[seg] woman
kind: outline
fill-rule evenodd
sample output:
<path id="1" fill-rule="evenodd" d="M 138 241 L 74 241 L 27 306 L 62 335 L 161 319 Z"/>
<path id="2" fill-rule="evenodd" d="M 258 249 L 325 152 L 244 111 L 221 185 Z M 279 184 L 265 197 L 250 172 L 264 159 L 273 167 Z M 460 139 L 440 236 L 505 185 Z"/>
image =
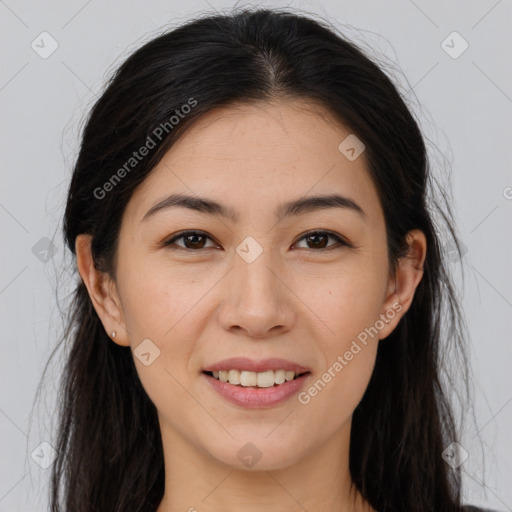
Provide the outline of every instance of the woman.
<path id="1" fill-rule="evenodd" d="M 80 276 L 67 335 L 70 350 L 62 388 L 61 425 L 52 479 L 52 511 L 259 511 L 409 511 L 474 511 L 461 505 L 461 462 L 452 410 L 444 392 L 440 361 L 445 342 L 461 350 L 463 322 L 444 261 L 428 195 L 432 181 L 421 131 L 391 81 L 360 49 L 317 21 L 283 11 L 255 10 L 198 19 L 147 43 L 123 63 L 90 113 L 69 190 L 64 227 L 67 245 L 75 255 Z"/>

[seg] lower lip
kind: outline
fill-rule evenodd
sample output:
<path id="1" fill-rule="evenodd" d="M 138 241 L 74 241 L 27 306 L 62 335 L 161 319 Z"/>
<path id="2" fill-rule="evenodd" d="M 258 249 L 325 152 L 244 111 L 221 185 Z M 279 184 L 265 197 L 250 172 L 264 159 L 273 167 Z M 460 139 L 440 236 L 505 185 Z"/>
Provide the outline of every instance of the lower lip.
<path id="1" fill-rule="evenodd" d="M 230 402 L 236 405 L 248 408 L 267 408 L 282 403 L 300 391 L 310 374 L 309 372 L 291 381 L 286 381 L 282 384 L 266 388 L 246 387 L 233 385 L 227 382 L 223 382 L 207 374 L 203 373 L 203 375 L 216 392 Z"/>

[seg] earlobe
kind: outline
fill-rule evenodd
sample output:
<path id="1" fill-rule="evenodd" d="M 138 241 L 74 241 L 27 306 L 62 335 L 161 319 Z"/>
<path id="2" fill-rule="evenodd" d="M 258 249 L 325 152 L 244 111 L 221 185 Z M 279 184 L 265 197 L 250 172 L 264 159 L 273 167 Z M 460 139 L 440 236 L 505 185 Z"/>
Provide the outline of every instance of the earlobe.
<path id="1" fill-rule="evenodd" d="M 81 234 L 76 237 L 75 248 L 78 271 L 88 291 L 89 297 L 109 337 L 117 344 L 124 346 L 129 346 L 129 341 L 125 327 L 124 322 L 123 314 L 116 287 L 115 282 L 108 273 L 98 270 L 95 265 L 92 255 L 91 246 L 92 236 L 87 234 Z M 111 335 L 115 332 L 114 336 Z"/>
<path id="2" fill-rule="evenodd" d="M 409 251 L 407 255 L 398 262 L 398 266 L 394 276 L 389 281 L 388 295 L 383 305 L 384 309 L 383 313 L 389 318 L 389 311 L 394 310 L 395 314 L 381 331 L 379 335 L 379 339 L 383 339 L 391 333 L 399 322 L 402 317 L 407 311 L 412 303 L 417 287 L 421 281 L 424 272 L 423 270 L 427 249 L 426 238 L 424 234 L 421 230 L 416 229 L 410 231 L 407 235 L 407 240 L 409 247 Z"/>

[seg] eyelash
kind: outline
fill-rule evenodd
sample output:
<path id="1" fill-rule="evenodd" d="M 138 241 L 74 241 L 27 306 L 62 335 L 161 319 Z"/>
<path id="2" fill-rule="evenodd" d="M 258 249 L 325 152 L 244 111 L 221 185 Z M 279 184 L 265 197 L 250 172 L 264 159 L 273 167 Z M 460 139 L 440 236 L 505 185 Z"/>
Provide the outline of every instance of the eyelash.
<path id="1" fill-rule="evenodd" d="M 191 249 L 179 246 L 171 247 L 176 241 L 191 235 L 198 235 L 213 240 L 207 233 L 201 231 L 189 230 L 180 233 L 164 242 L 164 246 L 174 250 L 184 250 L 190 252 L 199 252 L 207 249 L 208 248 L 196 249 Z M 343 246 L 352 247 L 352 245 L 350 244 L 334 232 L 323 230 L 313 230 L 303 234 L 298 240 L 298 242 L 308 237 L 315 235 L 325 235 L 334 239 Z M 336 244 L 320 249 L 305 248 L 308 250 L 318 252 L 322 250 L 327 250 L 333 247 Z"/>

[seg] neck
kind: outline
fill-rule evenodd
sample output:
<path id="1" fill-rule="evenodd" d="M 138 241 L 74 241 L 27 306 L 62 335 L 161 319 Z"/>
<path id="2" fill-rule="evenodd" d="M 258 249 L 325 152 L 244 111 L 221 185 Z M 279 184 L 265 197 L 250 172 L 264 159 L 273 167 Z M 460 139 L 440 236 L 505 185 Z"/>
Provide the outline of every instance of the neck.
<path id="1" fill-rule="evenodd" d="M 348 463 L 348 454 L 350 434 L 350 420 L 322 446 L 311 446 L 299 460 L 290 457 L 286 466 L 280 463 L 278 468 L 273 468 L 266 464 L 264 454 L 259 462 L 251 469 L 240 469 L 224 464 L 196 446 L 190 444 L 160 419 L 165 463 L 165 494 L 156 512 L 233 512 L 241 510 L 245 512 L 261 512 L 263 505 L 266 512 L 281 512 L 285 510 L 292 512 L 322 512 L 326 510 L 341 512 L 374 512 L 370 505 L 364 500 L 351 481 Z"/>

